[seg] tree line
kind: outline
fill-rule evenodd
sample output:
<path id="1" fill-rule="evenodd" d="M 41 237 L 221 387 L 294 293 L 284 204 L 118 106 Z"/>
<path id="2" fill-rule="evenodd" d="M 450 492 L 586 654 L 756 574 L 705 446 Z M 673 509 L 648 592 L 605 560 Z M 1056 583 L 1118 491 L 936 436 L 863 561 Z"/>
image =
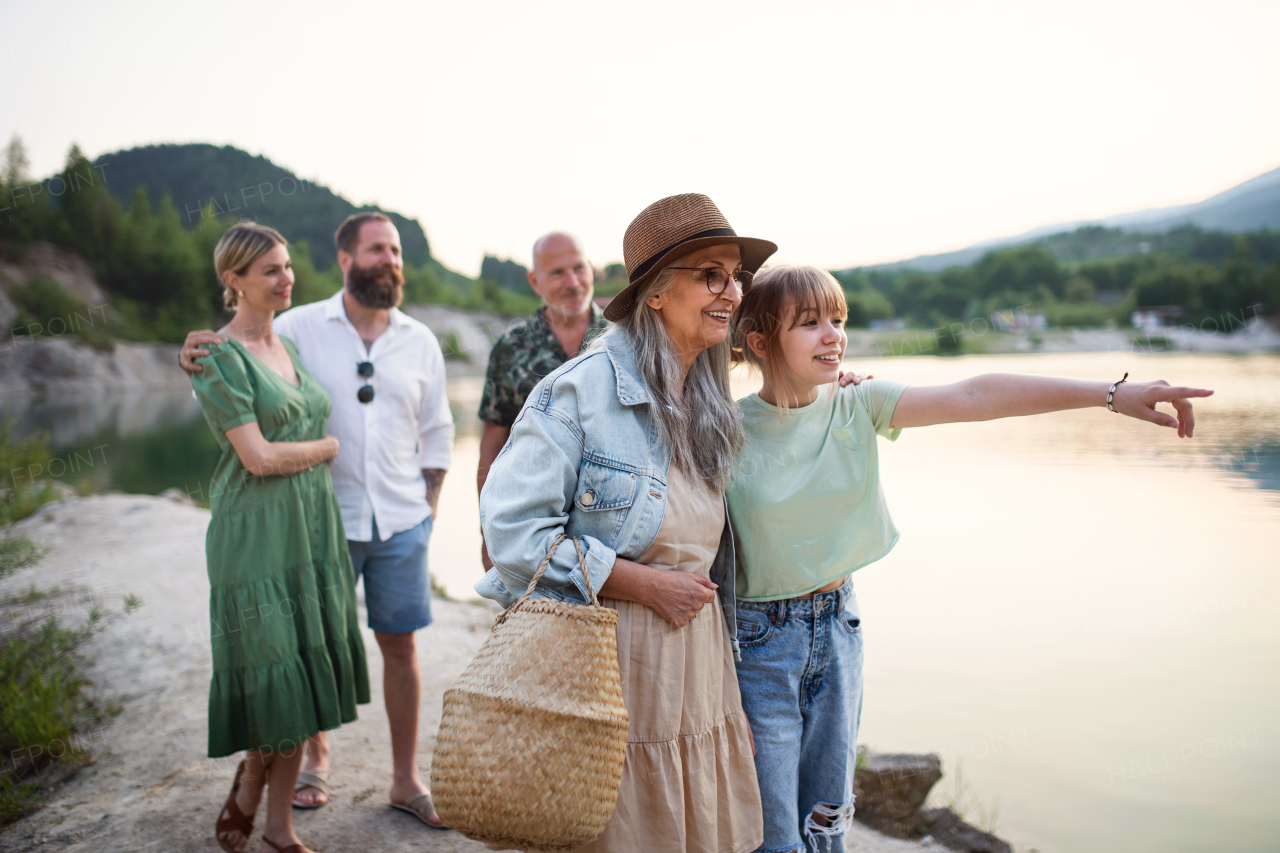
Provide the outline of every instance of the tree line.
<path id="1" fill-rule="evenodd" d="M 931 273 L 906 270 L 889 272 L 861 268 L 833 272 L 846 291 L 850 309 L 849 325 L 864 326 L 877 319 L 903 318 L 913 325 L 935 326 L 1009 309 L 1042 312 L 1050 325 L 1062 327 L 1095 327 L 1115 323 L 1126 326 L 1133 310 L 1168 306 L 1180 310 L 1186 322 L 1229 313 L 1246 317 L 1280 311 L 1280 232 L 1264 230 L 1237 236 L 1185 226 L 1162 235 L 1136 235 L 1092 226 L 1031 245 L 992 251 L 972 265 Z M 1060 255 L 1088 256 L 1100 244 L 1140 248 L 1136 253 L 1085 260 L 1064 260 Z"/>

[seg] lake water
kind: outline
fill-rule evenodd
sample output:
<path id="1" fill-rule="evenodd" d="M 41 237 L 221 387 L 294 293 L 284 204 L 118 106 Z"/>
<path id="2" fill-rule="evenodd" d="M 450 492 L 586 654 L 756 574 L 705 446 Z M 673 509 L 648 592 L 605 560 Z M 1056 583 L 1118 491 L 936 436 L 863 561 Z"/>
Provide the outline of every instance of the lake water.
<path id="1" fill-rule="evenodd" d="M 1104 353 L 1100 354 L 880 359 L 850 366 L 912 383 L 939 383 L 993 370 L 1115 379 L 1123 374 L 1215 388 L 1217 396 L 1197 404 L 1197 436 L 1192 440 L 1096 409 L 1023 419 L 907 430 L 896 444 L 881 442 L 882 478 L 902 541 L 889 556 L 855 575 L 866 639 L 866 692 L 861 740 L 880 751 L 939 751 L 947 774 L 934 793 L 957 797 L 975 823 L 997 812 L 997 830 L 1020 846 L 1065 853 L 1276 850 L 1280 834 L 1280 540 L 1280 357 Z M 85 489 L 155 492 L 174 486 L 202 496 L 217 450 L 190 393 L 70 401 L 7 401 L 21 433 L 48 428 L 59 457 L 53 472 Z M 457 380 L 449 388 L 459 431 L 455 460 L 431 547 L 432 569 L 453 597 L 470 597 L 479 572 L 476 495 L 478 380 Z M 752 386 L 744 374 L 735 380 L 743 394 Z"/>

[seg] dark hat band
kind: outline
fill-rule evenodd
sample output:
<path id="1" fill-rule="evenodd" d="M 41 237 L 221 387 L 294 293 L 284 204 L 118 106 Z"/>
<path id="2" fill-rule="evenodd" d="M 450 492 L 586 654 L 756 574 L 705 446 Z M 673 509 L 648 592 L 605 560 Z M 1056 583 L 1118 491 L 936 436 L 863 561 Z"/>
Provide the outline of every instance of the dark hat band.
<path id="1" fill-rule="evenodd" d="M 649 272 L 656 263 L 677 247 L 687 242 L 708 237 L 737 237 L 736 232 L 731 228 L 714 228 L 693 234 L 678 241 L 660 250 L 652 255 L 637 267 L 629 276 L 629 283 L 633 284 Z"/>

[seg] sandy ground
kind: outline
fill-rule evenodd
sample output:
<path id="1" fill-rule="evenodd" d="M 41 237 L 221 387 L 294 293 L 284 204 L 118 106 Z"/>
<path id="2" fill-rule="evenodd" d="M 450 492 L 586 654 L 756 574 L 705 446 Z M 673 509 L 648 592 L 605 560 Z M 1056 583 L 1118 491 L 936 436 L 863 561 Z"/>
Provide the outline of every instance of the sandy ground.
<path id="1" fill-rule="evenodd" d="M 41 564 L 0 583 L 0 595 L 34 586 L 78 590 L 50 608 L 69 620 L 80 618 L 94 602 L 119 611 L 125 594 L 138 595 L 144 606 L 112 624 L 95 642 L 90 674 L 99 695 L 120 701 L 123 711 L 84 737 L 97 759 L 48 795 L 47 807 L 0 832 L 0 849 L 19 851 L 119 851 L 218 850 L 212 829 L 237 761 L 205 758 L 207 689 L 210 672 L 204 538 L 209 512 L 160 498 L 117 494 L 73 499 L 46 506 L 17 529 L 51 549 Z M 382 710 L 381 659 L 372 635 L 366 632 L 373 696 L 373 704 L 361 707 L 359 720 L 332 733 L 334 789 L 329 806 L 314 812 L 294 812 L 299 837 L 317 851 L 482 851 L 486 848 L 457 834 L 432 830 L 386 805 L 390 773 L 389 734 Z M 444 692 L 485 640 L 492 615 L 483 604 L 435 601 L 436 624 L 416 635 L 424 679 L 419 760 L 424 775 L 428 770 Z M 888 853 L 920 849 L 918 844 L 888 839 L 857 825 L 845 844 L 848 850 Z"/>

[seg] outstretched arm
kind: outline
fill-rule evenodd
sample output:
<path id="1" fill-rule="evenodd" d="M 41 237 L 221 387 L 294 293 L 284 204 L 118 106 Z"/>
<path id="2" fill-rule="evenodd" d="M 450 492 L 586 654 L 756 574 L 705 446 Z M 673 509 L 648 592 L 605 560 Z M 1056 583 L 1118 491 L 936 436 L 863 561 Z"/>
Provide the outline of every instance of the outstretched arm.
<path id="1" fill-rule="evenodd" d="M 1111 382 L 1011 374 L 985 374 L 947 385 L 910 387 L 902 393 L 892 416 L 892 428 L 913 427 L 955 422 L 978 421 L 1105 405 Z M 1112 404 L 1119 413 L 1159 425 L 1177 429 L 1179 437 L 1191 437 L 1194 429 L 1194 415 L 1190 398 L 1211 396 L 1212 390 L 1168 385 L 1163 379 L 1150 382 L 1126 382 L 1117 387 Z M 1177 417 L 1154 409 L 1159 402 L 1172 403 Z"/>

